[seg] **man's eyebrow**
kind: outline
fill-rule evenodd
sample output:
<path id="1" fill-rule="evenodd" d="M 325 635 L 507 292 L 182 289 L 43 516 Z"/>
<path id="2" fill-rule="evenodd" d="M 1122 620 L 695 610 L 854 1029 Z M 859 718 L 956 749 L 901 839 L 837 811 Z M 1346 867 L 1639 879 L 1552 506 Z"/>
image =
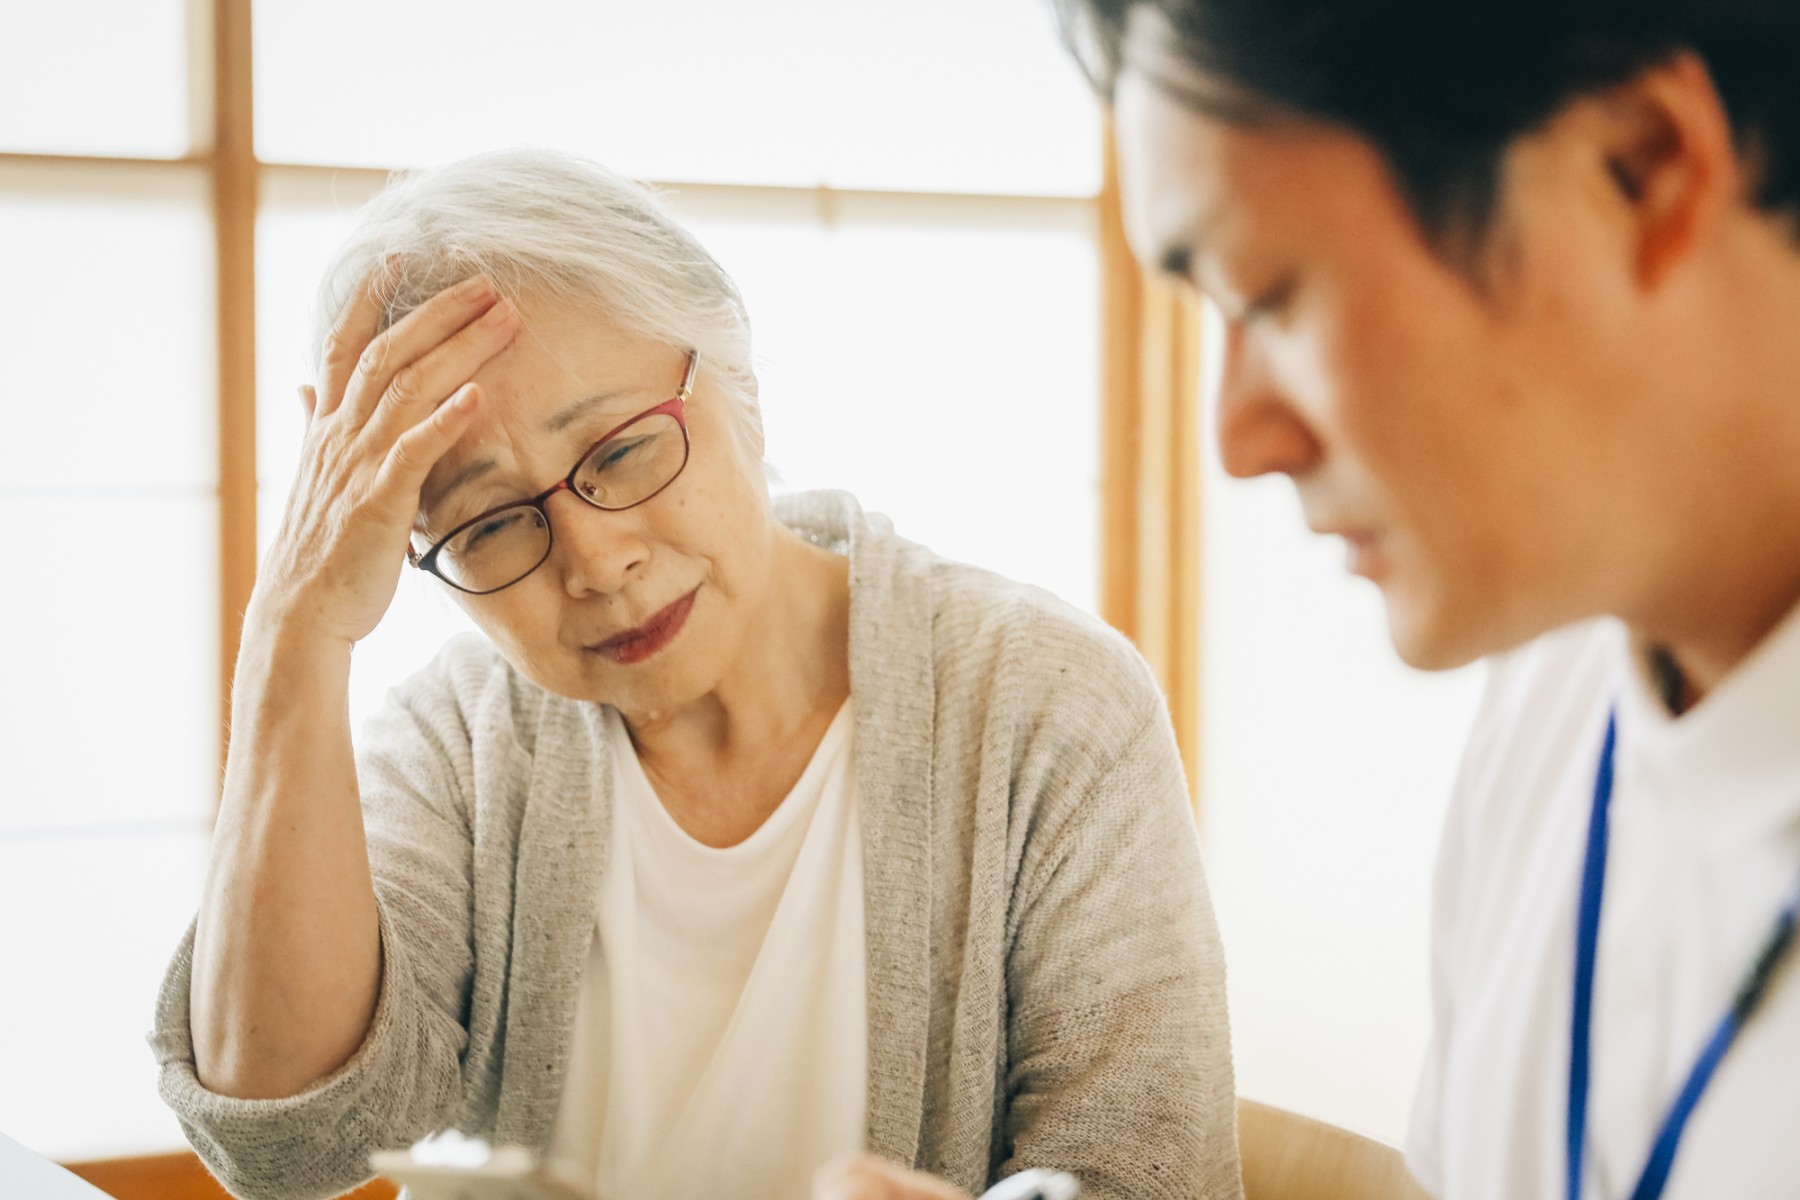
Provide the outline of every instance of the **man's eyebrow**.
<path id="1" fill-rule="evenodd" d="M 621 388 L 599 393 L 574 401 L 548 420 L 544 428 L 551 433 L 559 433 L 575 423 L 594 409 L 602 407 L 634 394 L 637 389 Z"/>
<path id="2" fill-rule="evenodd" d="M 1156 264 L 1159 273 L 1185 280 L 1191 280 L 1195 254 L 1193 244 L 1187 240 L 1165 246 L 1157 255 Z"/>

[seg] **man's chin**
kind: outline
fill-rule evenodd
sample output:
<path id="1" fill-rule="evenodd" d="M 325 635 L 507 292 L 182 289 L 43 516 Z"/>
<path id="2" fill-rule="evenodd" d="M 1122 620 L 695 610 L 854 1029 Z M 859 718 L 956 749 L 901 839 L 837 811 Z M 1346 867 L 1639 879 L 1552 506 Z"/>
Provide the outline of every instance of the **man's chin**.
<path id="1" fill-rule="evenodd" d="M 1391 643 L 1402 662 L 1418 670 L 1429 671 L 1453 670 L 1510 647 L 1506 639 L 1498 635 L 1484 614 L 1449 604 L 1422 602 L 1384 588 L 1383 596 Z"/>

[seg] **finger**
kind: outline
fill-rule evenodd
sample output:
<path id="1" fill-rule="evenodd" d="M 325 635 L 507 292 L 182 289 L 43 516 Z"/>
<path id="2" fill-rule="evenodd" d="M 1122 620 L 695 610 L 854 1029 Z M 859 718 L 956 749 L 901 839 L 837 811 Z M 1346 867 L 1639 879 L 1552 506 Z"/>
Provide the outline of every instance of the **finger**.
<path id="1" fill-rule="evenodd" d="M 378 488 L 392 493 L 416 511 L 420 492 L 430 471 L 468 429 L 480 402 L 478 385 L 470 383 L 460 388 L 425 419 L 406 431 L 387 453 L 378 477 Z"/>
<path id="2" fill-rule="evenodd" d="M 314 415 L 317 405 L 317 395 L 315 389 L 310 385 L 303 385 L 298 388 L 299 398 L 302 406 L 305 419 L 310 422 Z"/>
<path id="3" fill-rule="evenodd" d="M 446 340 L 496 306 L 500 298 L 489 280 L 479 275 L 440 292 L 366 343 L 347 384 L 342 407 L 342 419 L 354 428 L 366 424 L 395 377 Z"/>
<path id="4" fill-rule="evenodd" d="M 394 268 L 392 256 L 375 267 L 359 282 L 327 334 L 322 348 L 317 385 L 318 404 L 315 415 L 324 416 L 337 410 L 363 353 L 373 338 L 378 335 Z"/>
<path id="5" fill-rule="evenodd" d="M 431 413 L 488 361 L 511 343 L 519 328 L 517 309 L 502 299 L 481 315 L 430 349 L 421 358 L 395 373 L 363 431 L 370 445 L 382 450 Z"/>

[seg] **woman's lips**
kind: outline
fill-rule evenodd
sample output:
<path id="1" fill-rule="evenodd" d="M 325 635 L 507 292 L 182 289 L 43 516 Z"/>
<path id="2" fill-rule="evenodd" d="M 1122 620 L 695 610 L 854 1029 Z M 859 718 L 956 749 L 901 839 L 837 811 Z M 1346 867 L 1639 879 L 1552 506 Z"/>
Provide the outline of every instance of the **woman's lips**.
<path id="1" fill-rule="evenodd" d="M 587 648 L 614 662 L 627 666 L 646 660 L 668 645 L 680 632 L 692 610 L 698 587 L 655 614 L 642 626 L 618 634 Z"/>

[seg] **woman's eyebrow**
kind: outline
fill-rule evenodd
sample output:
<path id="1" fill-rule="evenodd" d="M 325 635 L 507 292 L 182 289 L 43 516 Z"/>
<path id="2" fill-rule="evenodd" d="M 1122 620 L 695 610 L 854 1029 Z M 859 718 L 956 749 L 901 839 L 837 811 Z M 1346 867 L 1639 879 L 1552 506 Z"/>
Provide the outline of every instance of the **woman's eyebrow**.
<path id="1" fill-rule="evenodd" d="M 480 459 L 465 465 L 440 488 L 429 491 L 421 497 L 421 511 L 434 508 L 458 488 L 496 469 L 498 463 L 492 459 Z"/>
<path id="2" fill-rule="evenodd" d="M 545 429 L 552 433 L 560 432 L 574 424 L 589 412 L 634 394 L 635 389 L 621 388 L 594 394 L 572 402 L 546 422 Z M 494 459 L 478 459 L 464 466 L 440 488 L 429 491 L 421 499 L 421 509 L 432 509 L 458 488 L 496 469 L 498 465 Z"/>
<path id="3" fill-rule="evenodd" d="M 599 393 L 574 401 L 548 420 L 545 425 L 546 432 L 554 433 L 561 432 L 593 410 L 634 394 L 640 389 L 620 388 Z"/>

